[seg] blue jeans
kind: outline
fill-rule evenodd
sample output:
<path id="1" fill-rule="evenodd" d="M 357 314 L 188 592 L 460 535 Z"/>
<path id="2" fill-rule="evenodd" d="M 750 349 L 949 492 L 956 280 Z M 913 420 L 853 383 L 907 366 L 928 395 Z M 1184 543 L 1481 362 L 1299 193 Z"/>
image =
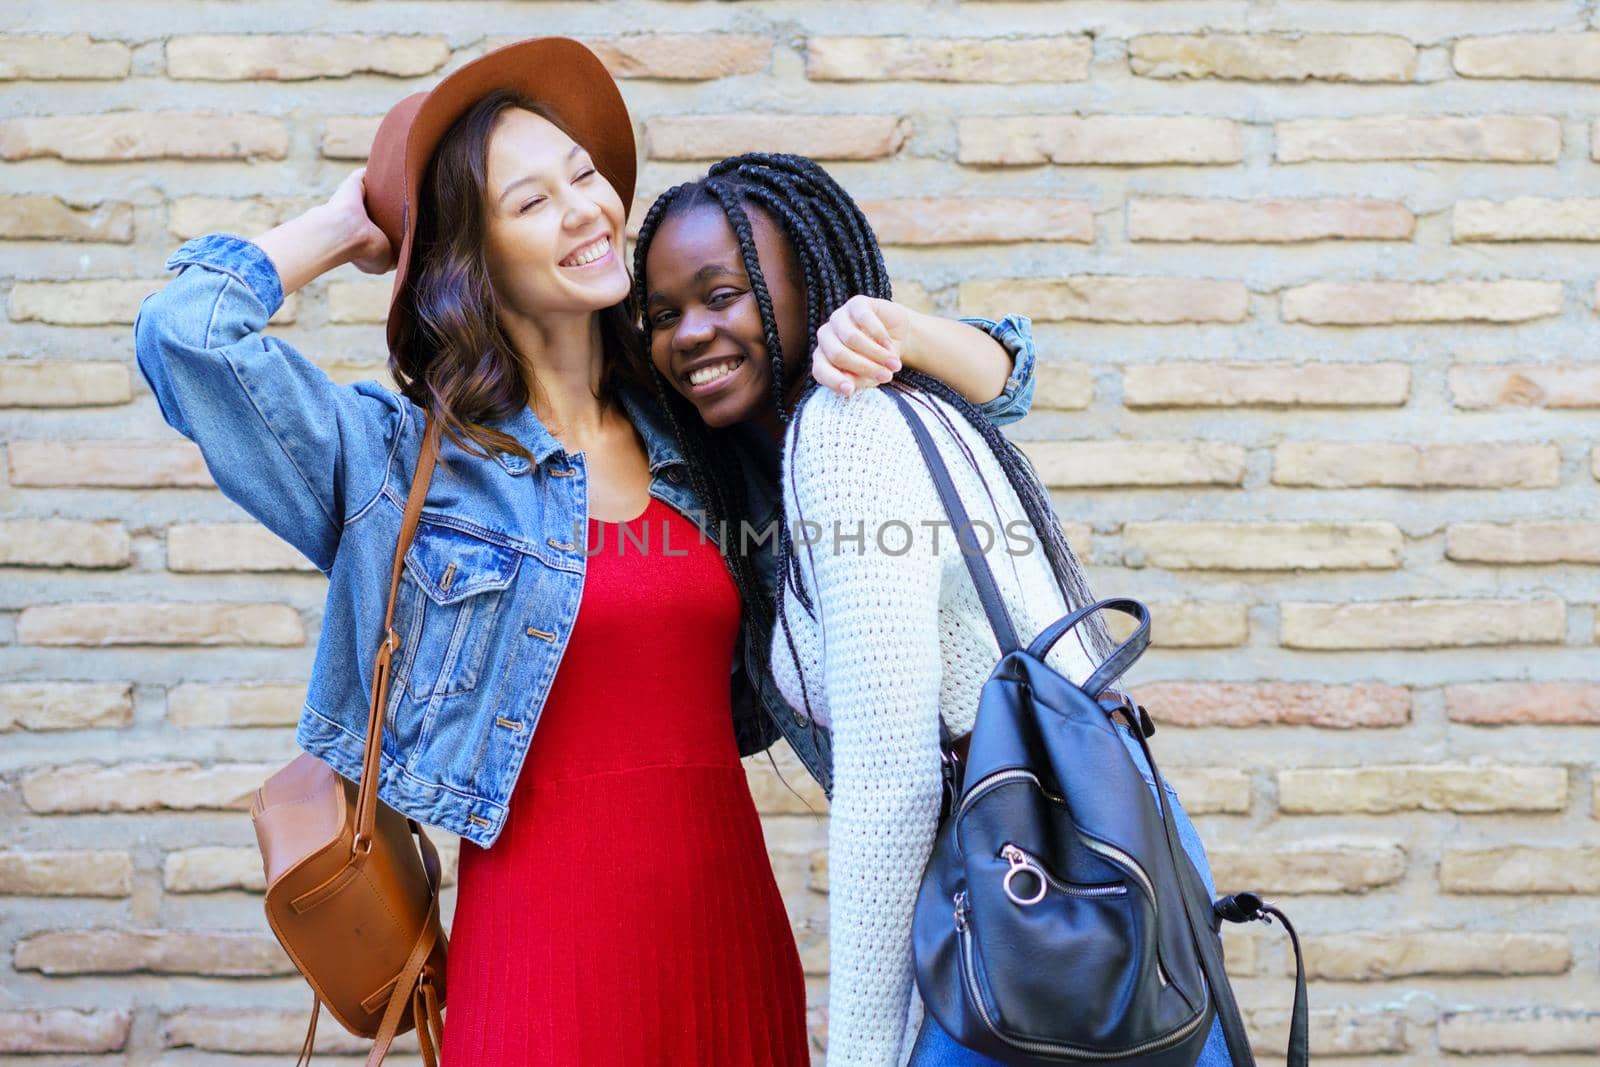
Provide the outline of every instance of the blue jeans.
<path id="1" fill-rule="evenodd" d="M 931 1015 L 926 1015 L 913 1048 L 908 1067 L 1005 1067 L 1000 1062 L 957 1043 Z M 1197 831 L 1171 786 L 1167 784 L 1167 794 L 1181 844 L 1197 868 L 1212 898 L 1216 895 L 1213 876 Z M 1195 1067 L 1232 1067 L 1220 1021 L 1216 1019 Z M 1156 787 L 1141 747 L 1126 726 L 1116 722 L 1116 729 L 1132 755 L 1136 766 L 1153 792 Z"/>

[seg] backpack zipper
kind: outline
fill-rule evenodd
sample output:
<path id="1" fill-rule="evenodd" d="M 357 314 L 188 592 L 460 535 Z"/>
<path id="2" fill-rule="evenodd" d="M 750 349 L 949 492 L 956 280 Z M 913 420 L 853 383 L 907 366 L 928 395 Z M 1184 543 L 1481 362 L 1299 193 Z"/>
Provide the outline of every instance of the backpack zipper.
<path id="1" fill-rule="evenodd" d="M 1012 843 L 1007 843 L 999 854 L 1011 864 L 1011 871 L 1025 871 L 1039 878 L 1042 885 L 1047 885 L 1063 895 L 1078 898 L 1097 898 L 1125 896 L 1128 891 L 1126 886 L 1119 883 L 1106 883 L 1090 885 L 1082 885 L 1060 881 L 1048 872 L 1037 857 Z M 1006 876 L 1008 880 L 1012 875 L 1009 870 Z"/>
<path id="2" fill-rule="evenodd" d="M 1151 878 L 1133 856 L 1117 847 L 1079 833 L 1079 840 L 1091 850 L 1105 857 L 1119 867 L 1129 872 L 1140 884 L 1151 904 L 1154 923 L 1157 928 L 1156 935 L 1153 939 L 1156 954 L 1155 965 L 1158 980 L 1164 988 L 1170 984 L 1160 953 L 1159 920 L 1159 907 Z"/>
<path id="3" fill-rule="evenodd" d="M 1190 1036 L 1205 1019 L 1204 996 L 1201 1010 L 1173 1032 L 1131 1048 L 1112 1051 L 1093 1050 L 1061 1043 L 1015 1038 L 1001 1032 L 989 1011 L 976 975 L 970 921 L 970 902 L 965 891 L 955 895 L 956 918 L 964 983 L 968 995 L 986 1028 L 994 1037 L 1009 1046 L 1029 1053 L 1096 1061 L 1106 1061 L 1130 1058 L 1176 1044 Z"/>
<path id="4" fill-rule="evenodd" d="M 1048 792 L 1034 773 L 1025 769 L 1013 769 L 993 774 L 974 785 L 963 799 L 954 817 L 960 819 L 980 797 L 995 788 L 1013 781 L 1024 780 L 1031 781 L 1046 798 L 1058 804 L 1065 804 L 1065 798 Z"/>
<path id="5" fill-rule="evenodd" d="M 1091 850 L 1105 857 L 1134 877 L 1139 882 L 1151 905 L 1158 936 L 1153 938 L 1156 952 L 1155 968 L 1158 980 L 1164 988 L 1171 983 L 1160 955 L 1159 921 L 1159 907 L 1151 878 L 1139 863 L 1126 851 L 1079 833 L 1079 840 Z M 992 774 L 974 785 L 960 803 L 953 819 L 960 820 L 977 800 L 999 786 L 1018 781 L 1029 781 L 1048 799 L 1059 804 L 1065 804 L 1065 798 L 1048 792 L 1034 773 L 1024 768 L 1014 768 Z M 960 851 L 959 833 L 955 841 Z"/>

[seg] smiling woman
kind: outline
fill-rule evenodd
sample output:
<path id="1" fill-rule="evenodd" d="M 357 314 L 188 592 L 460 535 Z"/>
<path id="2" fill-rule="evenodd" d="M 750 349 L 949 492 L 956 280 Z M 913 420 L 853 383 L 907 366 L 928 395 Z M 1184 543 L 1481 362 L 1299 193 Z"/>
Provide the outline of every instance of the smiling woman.
<path id="1" fill-rule="evenodd" d="M 777 613 L 784 640 L 771 648 L 775 678 L 789 704 L 831 727 L 836 774 L 829 825 L 830 1063 L 999 1066 L 958 1043 L 931 1018 L 923 1025 L 913 986 L 911 918 L 920 877 L 932 848 L 943 779 L 938 722 L 965 733 L 998 653 L 959 551 L 938 549 L 938 528 L 950 526 L 910 431 L 884 392 L 872 389 L 847 401 L 811 385 L 808 334 L 817 335 L 816 355 L 904 354 L 909 385 L 952 452 L 949 462 L 970 511 L 1007 533 L 1002 587 L 1030 635 L 1067 609 L 1093 602 L 1083 570 L 1061 532 L 1047 491 L 1020 454 L 969 399 L 912 363 L 982 332 L 896 305 L 873 228 L 850 196 L 819 164 L 799 156 L 757 153 L 721 161 L 704 178 L 664 192 L 641 226 L 637 255 L 656 377 L 711 424 L 762 417 L 769 430 L 786 426 Z M 1087 678 L 1113 646 L 1100 618 L 1089 619 L 1076 645 L 1057 643 L 1059 669 Z M 1210 1035 L 1205 1067 L 1227 1064 L 1220 1028 Z M 1009 540 L 1018 523 L 1036 536 L 1018 553 Z M 797 551 L 799 529 L 819 531 Z"/>
<path id="2" fill-rule="evenodd" d="M 715 552 L 682 515 L 650 502 L 651 459 L 617 399 L 639 368 L 627 301 L 631 284 L 619 252 L 626 212 L 622 198 L 553 111 L 507 91 L 480 100 L 444 137 L 429 168 L 429 209 L 419 221 L 415 338 L 430 370 L 445 352 L 516 368 L 533 408 L 561 430 L 567 461 L 549 471 L 587 493 L 587 544 L 639 519 L 674 526 L 677 542 L 699 547 L 678 557 L 585 555 L 579 615 L 564 631 L 529 628 L 565 645 L 512 799 L 512 814 L 495 849 L 463 845 L 449 978 L 457 1000 L 443 1046 L 447 1063 L 571 1062 L 585 1054 L 610 1062 L 696 1059 L 728 1064 L 800 1062 L 804 1054 L 803 998 L 797 957 L 764 850 L 729 722 L 727 668 L 740 619 L 739 596 Z M 713 871 L 735 874 L 742 893 L 709 931 L 683 922 Z M 702 978 L 665 988 L 667 976 L 629 963 L 639 952 L 693 967 Z M 415 744 L 426 745 L 443 720 L 446 690 L 433 687 Z M 483 635 L 448 623 L 437 644 L 451 651 L 476 647 Z M 751 1012 L 741 1027 L 709 1012 L 741 994 Z M 492 1007 L 508 991 L 543 1010 L 510 1017 Z M 560 873 L 575 863 L 600 883 L 576 888 Z M 655 734 L 635 728 L 642 708 L 671 727 Z M 618 999 L 635 1006 L 625 1027 L 607 1021 Z M 447 610 L 419 599 L 424 614 Z"/>
<path id="3" fill-rule="evenodd" d="M 378 797 L 387 807 L 463 836 L 446 974 L 430 963 L 418 988 L 449 995 L 442 1053 L 447 1064 L 614 1063 L 803 1064 L 809 1061 L 801 967 L 740 758 L 777 736 L 732 666 L 742 631 L 741 591 L 703 527 L 704 501 L 684 484 L 682 457 L 651 397 L 639 388 L 645 365 L 621 245 L 635 167 L 631 124 L 604 66 L 577 42 L 554 39 L 516 44 L 461 67 L 433 91 L 399 103 L 381 124 L 367 172 L 350 175 L 327 203 L 248 242 L 225 234 L 197 239 L 172 258 L 181 275 L 144 305 L 136 331 L 139 363 L 170 424 L 199 444 L 221 489 L 330 574 L 328 606 L 297 739 L 307 753 L 347 779 L 362 779 L 364 754 L 376 751 Z M 285 295 L 344 262 L 379 274 L 399 260 L 387 338 L 398 395 L 371 381 L 339 387 L 295 349 L 263 331 Z M 672 526 L 673 553 L 589 556 L 581 539 L 646 520 Z M 393 675 L 372 736 L 367 729 L 373 650 L 384 647 Z M 391 567 L 413 483 L 426 494 L 391 595 Z M 418 475 L 428 431 L 444 427 L 436 474 Z M 380 917 L 360 914 L 343 927 L 370 931 Z M 383 630 L 385 596 L 393 596 L 393 627 Z M 392 986 L 409 1006 L 411 978 Z"/>

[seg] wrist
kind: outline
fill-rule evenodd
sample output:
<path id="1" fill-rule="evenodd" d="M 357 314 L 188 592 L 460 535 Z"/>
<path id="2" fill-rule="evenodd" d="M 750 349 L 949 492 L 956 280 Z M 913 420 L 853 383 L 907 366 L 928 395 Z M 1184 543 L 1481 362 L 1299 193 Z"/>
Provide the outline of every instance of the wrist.
<path id="1" fill-rule="evenodd" d="M 358 216 L 332 204 L 324 204 L 312 209 L 318 231 L 325 235 L 324 259 L 338 265 L 350 262 L 358 254 L 368 222 L 364 214 Z"/>
<path id="2" fill-rule="evenodd" d="M 928 326 L 936 317 L 900 305 L 907 316 L 907 325 L 901 347 L 901 356 L 903 365 L 911 370 L 926 371 L 927 367 L 925 357 L 932 347 Z"/>
<path id="3" fill-rule="evenodd" d="M 272 262 L 279 275 L 285 295 L 294 292 L 320 275 L 352 261 L 359 246 L 352 238 L 352 231 L 344 214 L 335 207 L 326 204 L 313 208 L 257 237 L 254 242 Z"/>

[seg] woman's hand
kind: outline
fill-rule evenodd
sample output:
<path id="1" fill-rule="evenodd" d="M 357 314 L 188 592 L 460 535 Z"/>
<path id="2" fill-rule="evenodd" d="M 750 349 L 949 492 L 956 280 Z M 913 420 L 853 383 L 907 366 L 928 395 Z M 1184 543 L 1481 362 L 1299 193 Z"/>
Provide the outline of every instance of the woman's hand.
<path id="1" fill-rule="evenodd" d="M 857 294 L 839 308 L 819 330 L 813 355 L 812 374 L 819 384 L 847 396 L 860 389 L 870 388 L 887 382 L 904 365 L 904 351 L 911 332 L 913 311 L 892 301 Z"/>
<path id="2" fill-rule="evenodd" d="M 364 167 L 354 171 L 345 178 L 332 195 L 326 205 L 349 231 L 351 245 L 350 261 L 361 271 L 371 274 L 383 274 L 395 267 L 396 253 L 382 231 L 370 217 L 365 206 Z"/>
<path id="3" fill-rule="evenodd" d="M 317 277 L 346 263 L 353 263 L 364 273 L 381 274 L 393 268 L 397 256 L 379 227 L 369 218 L 364 202 L 364 167 L 347 176 L 327 201 L 253 239 L 277 268 L 284 295 L 292 293 Z"/>

